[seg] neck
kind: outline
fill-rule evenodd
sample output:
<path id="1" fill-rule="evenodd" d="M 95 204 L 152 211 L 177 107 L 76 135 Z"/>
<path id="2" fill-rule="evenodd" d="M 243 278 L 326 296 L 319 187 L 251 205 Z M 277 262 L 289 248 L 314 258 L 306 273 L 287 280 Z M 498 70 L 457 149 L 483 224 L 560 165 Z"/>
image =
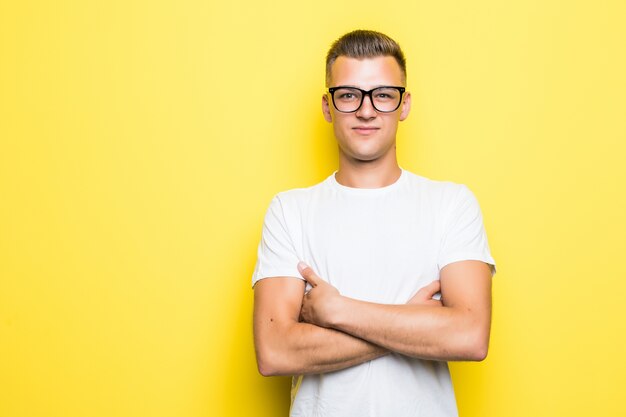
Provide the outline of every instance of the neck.
<path id="1" fill-rule="evenodd" d="M 361 161 L 348 158 L 342 153 L 340 153 L 339 164 L 339 168 L 335 176 L 338 183 L 345 186 L 355 188 L 381 188 L 395 183 L 399 178 L 401 174 L 401 170 L 397 162 L 395 152 L 389 152 L 385 157 L 370 161 Z"/>

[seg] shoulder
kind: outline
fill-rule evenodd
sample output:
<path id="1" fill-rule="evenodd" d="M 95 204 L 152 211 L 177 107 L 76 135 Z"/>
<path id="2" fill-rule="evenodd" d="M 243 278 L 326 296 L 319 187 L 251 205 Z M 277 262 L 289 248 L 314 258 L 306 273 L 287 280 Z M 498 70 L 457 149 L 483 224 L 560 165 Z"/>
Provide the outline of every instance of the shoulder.
<path id="1" fill-rule="evenodd" d="M 283 206 L 299 206 L 303 204 L 307 204 L 310 200 L 324 191 L 327 187 L 329 179 L 327 177 L 325 180 L 307 187 L 294 188 L 278 192 L 273 196 L 272 201 L 273 204 L 277 204 Z"/>
<path id="2" fill-rule="evenodd" d="M 462 201 L 473 198 L 473 194 L 469 188 L 464 184 L 454 182 L 445 180 L 436 180 L 419 175 L 406 170 L 407 182 L 411 188 L 418 190 L 421 194 L 435 202 L 448 206 L 457 204 Z"/>

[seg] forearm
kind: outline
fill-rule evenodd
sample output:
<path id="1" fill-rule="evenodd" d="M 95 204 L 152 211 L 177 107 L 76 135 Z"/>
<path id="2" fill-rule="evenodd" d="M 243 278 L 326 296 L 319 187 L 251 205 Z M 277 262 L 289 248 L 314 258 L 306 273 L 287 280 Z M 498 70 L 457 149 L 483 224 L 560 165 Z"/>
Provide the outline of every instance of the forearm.
<path id="1" fill-rule="evenodd" d="M 340 295 L 337 289 L 317 276 L 309 267 L 301 268 L 300 273 L 313 287 L 303 299 L 301 315 L 307 322 L 338 330 L 401 354 L 424 359 L 449 361 L 454 360 L 484 360 L 488 349 L 491 317 L 491 270 L 488 264 L 480 261 L 469 260 L 449 263 L 440 272 L 441 303 L 425 301 L 422 292 L 428 289 L 435 290 L 437 286 L 430 288 L 436 281 L 421 289 L 404 305 L 380 304 L 357 300 Z"/>
<path id="2" fill-rule="evenodd" d="M 255 343 L 257 354 L 257 361 L 260 373 L 266 376 L 275 375 L 291 375 L 316 374 L 334 371 L 360 364 L 387 354 L 388 350 L 372 343 L 336 330 L 320 327 L 312 324 L 299 322 L 283 323 L 275 323 L 271 321 L 267 323 L 255 323 Z"/>
<path id="3" fill-rule="evenodd" d="M 413 305 L 390 305 L 371 303 L 344 297 L 328 326 L 404 355 L 425 359 L 449 361 L 458 360 L 482 360 L 486 356 L 489 337 L 489 321 L 478 315 L 462 309 L 443 306 Z"/>

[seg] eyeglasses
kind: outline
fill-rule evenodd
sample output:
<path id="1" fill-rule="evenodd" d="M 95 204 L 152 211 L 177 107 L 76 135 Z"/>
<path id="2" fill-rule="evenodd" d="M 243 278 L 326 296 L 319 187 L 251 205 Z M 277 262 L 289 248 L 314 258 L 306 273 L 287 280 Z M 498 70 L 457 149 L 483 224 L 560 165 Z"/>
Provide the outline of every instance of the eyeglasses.
<path id="1" fill-rule="evenodd" d="M 394 86 L 382 86 L 366 91 L 355 87 L 339 86 L 327 89 L 331 96 L 334 107 L 340 112 L 345 113 L 349 113 L 356 112 L 361 106 L 365 96 L 369 96 L 372 105 L 376 111 L 384 113 L 393 112 L 399 108 L 405 88 Z"/>

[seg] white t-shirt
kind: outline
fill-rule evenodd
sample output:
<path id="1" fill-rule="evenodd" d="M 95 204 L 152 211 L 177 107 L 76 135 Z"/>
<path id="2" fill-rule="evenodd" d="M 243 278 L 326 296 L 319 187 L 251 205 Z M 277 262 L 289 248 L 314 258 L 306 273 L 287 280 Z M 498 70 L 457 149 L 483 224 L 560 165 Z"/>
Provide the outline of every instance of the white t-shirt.
<path id="1" fill-rule="evenodd" d="M 321 277 L 337 288 L 341 294 L 356 299 L 385 304 L 404 304 L 422 287 L 439 278 L 439 271 L 447 264 L 462 260 L 479 260 L 490 264 L 495 272 L 495 263 L 490 253 L 479 206 L 474 196 L 466 186 L 449 182 L 432 181 L 403 169 L 396 183 L 380 188 L 369 189 L 346 187 L 335 180 L 336 171 L 323 181 L 311 187 L 294 189 L 278 193 L 272 200 L 266 213 L 252 284 L 266 277 L 287 276 L 303 279 L 296 268 L 299 260 L 305 261 Z M 389 355 L 339 371 L 316 375 L 293 376 L 291 417 L 333 416 L 349 417 L 390 416 L 398 417 L 429 416 L 457 416 L 456 403 L 447 363 L 417 359 L 397 354 Z"/>

